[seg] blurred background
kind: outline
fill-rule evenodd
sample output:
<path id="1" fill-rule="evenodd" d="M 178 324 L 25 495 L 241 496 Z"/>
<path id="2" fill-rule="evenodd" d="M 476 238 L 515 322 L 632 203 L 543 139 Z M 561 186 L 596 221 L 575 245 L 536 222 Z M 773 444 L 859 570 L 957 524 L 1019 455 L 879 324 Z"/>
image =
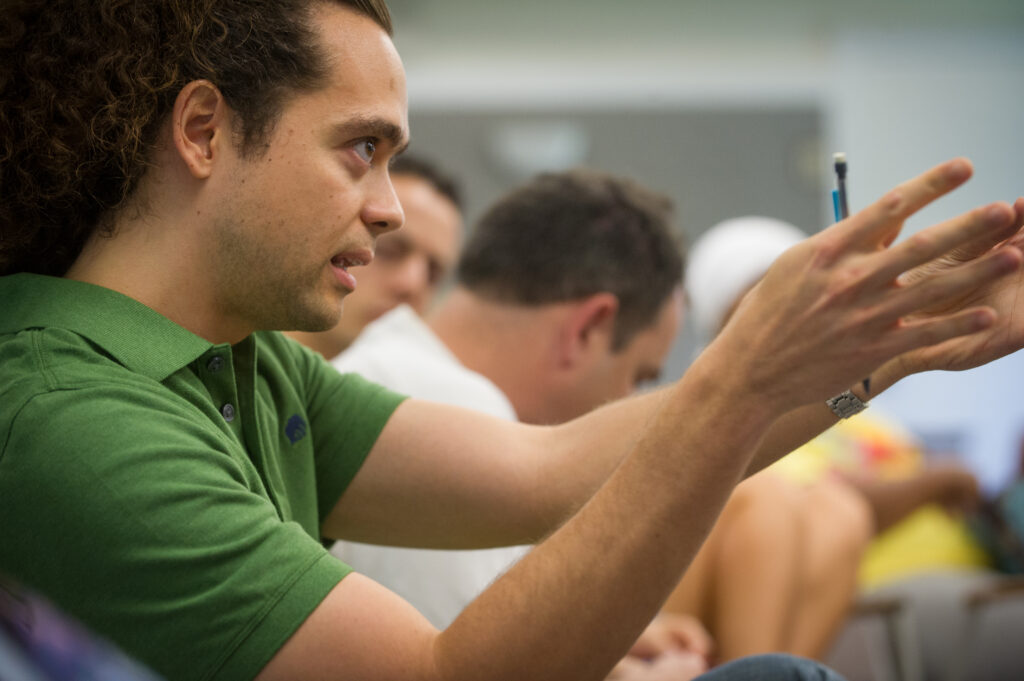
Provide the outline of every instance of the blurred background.
<path id="1" fill-rule="evenodd" d="M 720 219 L 758 213 L 789 221 L 812 233 L 831 222 L 831 152 L 847 152 L 851 211 L 865 206 L 889 188 L 947 158 L 963 155 L 975 162 L 975 177 L 968 185 L 918 214 L 906 225 L 905 234 L 989 201 L 1014 199 L 1024 193 L 1024 3 L 1020 0 L 866 0 L 842 3 L 813 0 L 721 0 L 715 3 L 684 0 L 520 0 L 501 4 L 476 0 L 389 0 L 396 26 L 395 41 L 407 68 L 413 150 L 436 159 L 463 181 L 469 225 L 491 200 L 537 171 L 587 165 L 632 177 L 675 198 L 681 228 L 691 240 Z M 1024 352 L 981 369 L 962 373 L 933 372 L 905 380 L 876 401 L 938 449 L 954 452 L 978 474 L 986 492 L 998 491 L 1017 471 L 1024 432 Z M 686 368 L 697 350 L 691 327 L 681 334 L 665 375 L 672 380 Z"/>

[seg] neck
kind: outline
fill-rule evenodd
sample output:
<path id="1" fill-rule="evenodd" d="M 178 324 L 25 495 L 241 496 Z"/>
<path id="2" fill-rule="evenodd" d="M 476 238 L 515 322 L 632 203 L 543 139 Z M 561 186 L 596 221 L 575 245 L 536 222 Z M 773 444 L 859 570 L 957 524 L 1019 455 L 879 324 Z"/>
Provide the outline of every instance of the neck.
<path id="1" fill-rule="evenodd" d="M 202 243 L 202 224 L 192 216 L 197 212 L 189 209 L 188 197 L 177 194 L 178 205 L 168 209 L 164 206 L 149 205 L 145 211 L 128 208 L 120 211 L 128 216 L 117 221 L 110 237 L 93 232 L 79 256 L 68 271 L 65 277 L 112 289 L 139 301 L 199 336 L 215 343 L 236 343 L 254 331 L 233 320 L 219 309 L 215 295 L 216 288 Z"/>
<path id="2" fill-rule="evenodd" d="M 326 360 L 331 360 L 345 350 L 351 343 L 345 339 L 339 337 L 339 334 L 328 332 L 288 331 L 284 334 L 322 355 Z"/>
<path id="3" fill-rule="evenodd" d="M 558 306 L 533 307 L 495 302 L 480 297 L 462 287 L 457 287 L 448 296 L 428 321 L 431 328 L 464 366 L 487 377 L 508 397 L 522 422 L 544 423 L 545 406 L 541 398 L 550 391 L 544 389 L 544 382 L 551 374 L 550 358 L 554 356 L 554 330 L 558 326 L 551 323 L 551 316 L 558 314 Z"/>

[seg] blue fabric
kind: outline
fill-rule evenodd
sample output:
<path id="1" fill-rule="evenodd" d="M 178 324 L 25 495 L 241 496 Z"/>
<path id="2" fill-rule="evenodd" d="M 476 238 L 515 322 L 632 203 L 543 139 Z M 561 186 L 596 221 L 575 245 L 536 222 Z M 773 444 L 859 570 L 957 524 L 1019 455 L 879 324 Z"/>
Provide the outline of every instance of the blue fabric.
<path id="1" fill-rule="evenodd" d="M 812 660 L 784 654 L 767 654 L 742 658 L 722 665 L 698 677 L 694 681 L 846 681 L 838 673 Z"/>
<path id="2" fill-rule="evenodd" d="M 159 681 L 158 677 L 125 655 L 116 647 L 88 631 L 76 621 L 57 609 L 40 596 L 13 584 L 7 579 L 0 582 L 0 678 L 4 681 Z"/>

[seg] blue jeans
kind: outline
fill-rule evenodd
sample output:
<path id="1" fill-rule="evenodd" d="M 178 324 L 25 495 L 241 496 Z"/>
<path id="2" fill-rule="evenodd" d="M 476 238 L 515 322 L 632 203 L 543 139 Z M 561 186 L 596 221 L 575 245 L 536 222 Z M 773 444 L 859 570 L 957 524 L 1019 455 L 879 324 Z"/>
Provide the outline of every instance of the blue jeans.
<path id="1" fill-rule="evenodd" d="M 812 660 L 784 654 L 765 654 L 741 658 L 722 665 L 698 677 L 693 681 L 844 681 L 843 677 L 830 669 Z"/>

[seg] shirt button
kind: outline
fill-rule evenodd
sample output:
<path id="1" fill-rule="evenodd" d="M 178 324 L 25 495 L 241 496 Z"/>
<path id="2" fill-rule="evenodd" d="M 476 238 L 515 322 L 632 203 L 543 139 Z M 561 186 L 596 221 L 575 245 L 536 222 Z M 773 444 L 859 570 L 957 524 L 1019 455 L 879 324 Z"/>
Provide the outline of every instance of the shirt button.
<path id="1" fill-rule="evenodd" d="M 224 364 L 224 360 L 222 356 L 216 355 L 209 359 L 207 364 L 207 368 L 210 372 L 215 373 L 222 369 Z"/>
<path id="2" fill-rule="evenodd" d="M 221 411 L 223 417 L 227 422 L 231 422 L 234 420 L 236 412 L 235 411 L 235 407 L 231 403 L 227 403 L 222 406 Z"/>

